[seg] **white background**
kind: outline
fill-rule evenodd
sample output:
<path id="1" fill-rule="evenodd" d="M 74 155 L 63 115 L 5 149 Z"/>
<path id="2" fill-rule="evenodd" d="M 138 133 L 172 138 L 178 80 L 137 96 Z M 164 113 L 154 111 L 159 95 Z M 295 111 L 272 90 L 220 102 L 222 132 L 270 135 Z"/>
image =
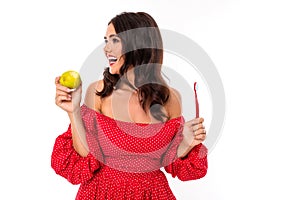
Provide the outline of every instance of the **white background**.
<path id="1" fill-rule="evenodd" d="M 255 0 L 249 1 L 243 0 L 157 1 L 116 1 L 22 1 L 0 1 L 0 28 L 1 104 L 0 185 L 0 199 L 74 199 L 78 186 L 71 185 L 64 179 L 56 175 L 50 166 L 50 157 L 55 138 L 66 129 L 68 118 L 54 103 L 54 77 L 69 69 L 79 69 L 86 58 L 103 40 L 107 22 L 117 14 L 123 11 L 146 11 L 154 17 L 161 28 L 169 29 L 183 34 L 197 42 L 208 54 L 215 64 L 223 81 L 226 97 L 226 118 L 222 134 L 215 148 L 209 155 L 209 171 L 205 178 L 190 182 L 181 182 L 168 176 L 172 188 L 178 199 L 228 200 L 251 199 L 300 199 L 300 194 L 296 190 L 300 185 L 299 138 L 300 101 L 299 88 L 299 56 L 300 36 L 299 23 L 300 15 L 298 1 Z"/>

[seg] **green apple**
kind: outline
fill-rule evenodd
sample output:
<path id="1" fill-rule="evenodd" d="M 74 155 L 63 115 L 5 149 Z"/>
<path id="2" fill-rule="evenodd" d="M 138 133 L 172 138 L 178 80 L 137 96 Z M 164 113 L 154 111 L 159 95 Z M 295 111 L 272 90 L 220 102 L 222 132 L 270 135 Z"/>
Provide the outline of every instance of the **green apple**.
<path id="1" fill-rule="evenodd" d="M 64 72 L 61 76 L 59 81 L 61 85 L 65 86 L 71 89 L 75 89 L 76 88 L 81 84 L 81 80 L 80 75 L 78 72 L 71 70 Z"/>

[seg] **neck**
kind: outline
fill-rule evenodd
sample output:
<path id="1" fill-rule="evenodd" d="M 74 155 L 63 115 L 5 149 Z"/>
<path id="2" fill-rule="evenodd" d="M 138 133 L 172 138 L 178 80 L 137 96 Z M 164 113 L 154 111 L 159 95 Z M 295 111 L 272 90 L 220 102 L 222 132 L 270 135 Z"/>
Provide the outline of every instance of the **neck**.
<path id="1" fill-rule="evenodd" d="M 136 91 L 139 89 L 135 86 L 134 82 L 135 78 L 133 67 L 130 67 L 127 72 L 122 76 L 124 77 L 121 77 L 121 81 L 118 87 L 118 89 L 128 90 L 132 91 Z"/>

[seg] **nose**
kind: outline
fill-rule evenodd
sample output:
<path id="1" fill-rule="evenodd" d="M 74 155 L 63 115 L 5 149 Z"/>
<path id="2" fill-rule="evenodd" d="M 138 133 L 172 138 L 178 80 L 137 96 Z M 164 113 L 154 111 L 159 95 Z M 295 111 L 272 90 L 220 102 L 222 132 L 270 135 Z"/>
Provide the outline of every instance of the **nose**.
<path id="1" fill-rule="evenodd" d="M 111 52 L 111 47 L 109 43 L 105 43 L 107 44 L 105 45 L 103 50 L 105 51 L 103 52 L 109 53 L 107 52 Z"/>

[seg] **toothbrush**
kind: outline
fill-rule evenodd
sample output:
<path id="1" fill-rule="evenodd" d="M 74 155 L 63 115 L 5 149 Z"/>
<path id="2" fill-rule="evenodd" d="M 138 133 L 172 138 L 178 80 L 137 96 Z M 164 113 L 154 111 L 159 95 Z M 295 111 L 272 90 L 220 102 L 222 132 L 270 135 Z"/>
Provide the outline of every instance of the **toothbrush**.
<path id="1" fill-rule="evenodd" d="M 195 98 L 196 112 L 196 118 L 199 118 L 199 105 L 197 95 L 197 91 L 198 87 L 197 82 L 194 82 L 194 90 Z"/>

